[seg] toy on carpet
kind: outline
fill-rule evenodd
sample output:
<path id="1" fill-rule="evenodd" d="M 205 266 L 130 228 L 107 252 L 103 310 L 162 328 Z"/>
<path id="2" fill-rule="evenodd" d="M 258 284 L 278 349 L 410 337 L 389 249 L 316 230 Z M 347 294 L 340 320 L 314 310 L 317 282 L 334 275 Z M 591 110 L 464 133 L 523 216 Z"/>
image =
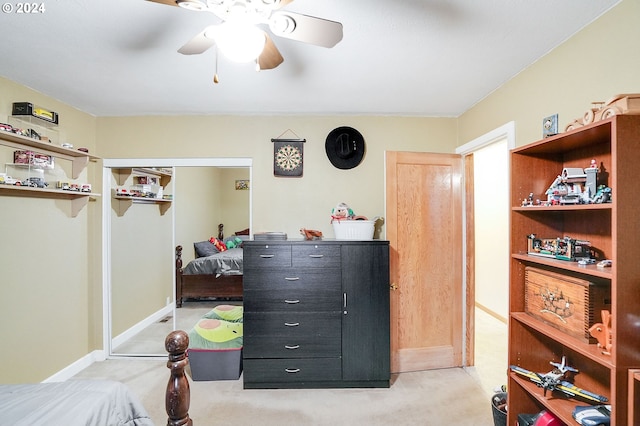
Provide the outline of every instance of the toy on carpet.
<path id="1" fill-rule="evenodd" d="M 204 319 L 217 319 L 226 321 L 231 322 L 243 322 L 243 305 L 218 305 L 202 317 Z"/>
<path id="2" fill-rule="evenodd" d="M 323 235 L 321 231 L 317 230 L 312 230 L 304 228 L 300 228 L 300 232 L 305 238 L 307 240 L 322 239 Z"/>

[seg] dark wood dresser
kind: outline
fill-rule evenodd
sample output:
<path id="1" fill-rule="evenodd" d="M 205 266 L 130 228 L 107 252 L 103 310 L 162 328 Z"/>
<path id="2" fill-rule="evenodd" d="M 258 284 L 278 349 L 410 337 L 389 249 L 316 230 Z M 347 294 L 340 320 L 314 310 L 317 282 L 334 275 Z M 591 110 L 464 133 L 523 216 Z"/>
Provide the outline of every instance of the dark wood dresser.
<path id="1" fill-rule="evenodd" d="M 244 243 L 244 331 L 243 372 L 244 388 L 313 388 L 344 387 L 388 387 L 390 378 L 389 293 L 389 241 L 346 241 L 342 240 L 290 241 L 248 241 Z"/>

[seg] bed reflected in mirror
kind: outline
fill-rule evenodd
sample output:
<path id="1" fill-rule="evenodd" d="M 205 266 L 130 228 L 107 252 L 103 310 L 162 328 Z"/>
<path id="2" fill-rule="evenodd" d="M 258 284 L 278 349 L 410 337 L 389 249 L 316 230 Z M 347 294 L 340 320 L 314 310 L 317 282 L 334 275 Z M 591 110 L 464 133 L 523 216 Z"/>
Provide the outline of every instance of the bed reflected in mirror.
<path id="1" fill-rule="evenodd" d="M 186 160 L 168 161 L 160 167 L 170 167 L 172 171 L 171 179 L 163 189 L 165 198 L 170 200 L 169 207 L 163 202 L 131 202 L 125 209 L 115 195 L 118 188 L 136 186 L 135 173 L 123 180 L 120 174 L 122 165 L 114 160 L 105 160 L 105 179 L 110 179 L 109 188 L 113 195 L 105 210 L 109 212 L 108 253 L 106 264 L 108 268 L 108 329 L 105 344 L 111 356 L 154 356 L 167 357 L 163 339 L 175 328 L 189 332 L 199 320 L 216 306 L 222 304 L 242 305 L 241 240 L 249 237 L 251 222 L 251 159 L 221 159 L 212 159 L 203 166 L 200 158 L 194 165 L 184 164 Z M 225 249 L 218 247 L 218 256 L 225 260 L 213 258 L 207 262 L 218 267 L 209 273 L 204 269 L 195 269 L 192 277 L 185 279 L 186 286 L 173 287 L 183 282 L 176 256 L 180 245 L 180 262 L 185 270 L 191 262 L 208 258 L 195 250 L 204 242 L 212 246 L 223 244 Z"/>

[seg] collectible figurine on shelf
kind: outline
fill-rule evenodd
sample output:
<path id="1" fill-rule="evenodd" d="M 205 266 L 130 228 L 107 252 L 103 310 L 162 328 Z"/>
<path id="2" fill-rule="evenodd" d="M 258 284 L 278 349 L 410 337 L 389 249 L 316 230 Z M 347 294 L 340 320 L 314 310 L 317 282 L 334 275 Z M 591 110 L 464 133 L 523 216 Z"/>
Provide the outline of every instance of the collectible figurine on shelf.
<path id="1" fill-rule="evenodd" d="M 612 342 L 611 319 L 611 313 L 607 310 L 601 310 L 602 323 L 596 323 L 592 325 L 589 329 L 589 334 L 597 340 L 597 347 L 601 349 L 603 354 L 607 355 L 611 355 Z"/>
<path id="2" fill-rule="evenodd" d="M 546 373 L 536 373 L 514 365 L 509 366 L 512 371 L 527 378 L 539 387 L 543 388 L 543 395 L 546 396 L 546 391 L 556 391 L 561 392 L 570 397 L 577 397 L 590 402 L 594 402 L 600 404 L 607 402 L 608 398 L 580 388 L 567 380 L 570 375 L 578 374 L 578 370 L 566 364 L 566 357 L 562 356 L 562 363 L 550 362 L 554 369 Z"/>

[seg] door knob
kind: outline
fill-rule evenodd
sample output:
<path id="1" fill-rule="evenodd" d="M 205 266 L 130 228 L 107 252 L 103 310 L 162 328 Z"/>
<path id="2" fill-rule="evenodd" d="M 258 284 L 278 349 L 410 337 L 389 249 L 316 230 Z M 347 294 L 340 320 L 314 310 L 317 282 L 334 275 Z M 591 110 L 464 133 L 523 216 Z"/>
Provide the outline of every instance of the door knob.
<path id="1" fill-rule="evenodd" d="M 389 287 L 390 289 L 391 290 L 397 290 L 398 288 L 398 287 L 396 283 L 392 283 L 392 285 L 391 283 Z"/>

